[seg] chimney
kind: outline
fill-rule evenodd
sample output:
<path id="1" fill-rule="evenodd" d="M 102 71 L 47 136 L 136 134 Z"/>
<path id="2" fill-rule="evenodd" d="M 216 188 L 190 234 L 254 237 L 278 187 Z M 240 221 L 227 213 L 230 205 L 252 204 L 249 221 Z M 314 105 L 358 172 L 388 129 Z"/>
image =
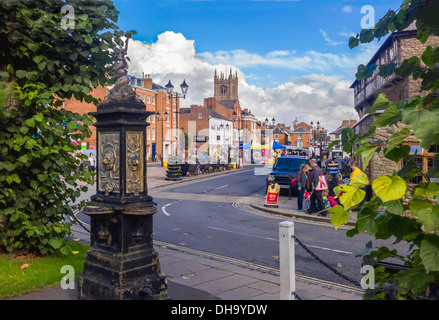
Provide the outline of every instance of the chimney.
<path id="1" fill-rule="evenodd" d="M 152 80 L 149 74 L 147 74 L 146 77 L 143 77 L 143 86 L 147 89 L 152 89 Z"/>

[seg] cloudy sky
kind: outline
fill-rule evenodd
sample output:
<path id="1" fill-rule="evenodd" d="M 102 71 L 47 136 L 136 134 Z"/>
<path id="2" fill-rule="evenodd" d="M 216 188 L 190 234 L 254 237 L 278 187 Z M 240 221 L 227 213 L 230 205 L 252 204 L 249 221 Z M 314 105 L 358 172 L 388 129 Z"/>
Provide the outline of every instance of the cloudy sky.
<path id="1" fill-rule="evenodd" d="M 353 104 L 353 92 L 350 88 L 358 65 L 367 63 L 383 41 L 360 46 L 352 50 L 348 46 L 349 37 L 361 32 L 361 22 L 366 16 L 371 17 L 372 12 L 361 12 L 365 5 L 373 6 L 376 22 L 390 9 L 397 9 L 403 1 L 387 0 L 270 0 L 114 0 L 115 6 L 120 12 L 118 24 L 122 30 L 137 30 L 136 34 L 130 43 L 128 53 L 130 60 L 129 73 L 136 76 L 151 74 L 154 82 L 165 85 L 170 78 L 176 90 L 185 78 L 190 87 L 187 97 L 182 103 L 182 107 L 203 103 L 204 97 L 213 97 L 213 77 L 215 68 L 220 72 L 238 71 L 239 80 L 239 95 L 241 106 L 249 109 L 261 120 L 274 117 L 278 122 L 290 125 L 296 117 L 302 122 L 319 121 L 324 127 L 334 131 L 344 119 L 357 119 Z"/>

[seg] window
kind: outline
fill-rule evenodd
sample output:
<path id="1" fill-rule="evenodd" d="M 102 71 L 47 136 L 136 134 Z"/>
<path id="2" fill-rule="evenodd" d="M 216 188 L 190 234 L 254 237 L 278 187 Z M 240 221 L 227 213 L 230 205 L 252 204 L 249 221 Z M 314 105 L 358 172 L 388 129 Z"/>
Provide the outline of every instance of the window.
<path id="1" fill-rule="evenodd" d="M 175 125 L 176 121 L 176 116 L 177 114 L 175 110 L 173 112 L 173 122 Z"/>
<path id="2" fill-rule="evenodd" d="M 275 163 L 273 167 L 274 170 L 278 170 L 295 171 L 299 170 L 301 166 L 305 161 L 300 159 L 299 159 L 298 159 L 278 158 Z"/>
<path id="3" fill-rule="evenodd" d="M 155 140 L 155 130 L 153 127 L 151 131 L 152 135 L 152 140 Z"/>
<path id="4" fill-rule="evenodd" d="M 166 121 L 169 122 L 169 115 L 170 117 L 169 111 L 169 107 L 168 109 L 167 107 L 166 112 L 167 110 Z"/>
<path id="5" fill-rule="evenodd" d="M 145 102 L 145 94 L 142 94 L 142 101 Z"/>
<path id="6" fill-rule="evenodd" d="M 202 113 L 198 113 L 198 119 L 202 119 Z"/>
<path id="7" fill-rule="evenodd" d="M 148 95 L 147 98 L 147 103 L 150 104 L 151 102 L 151 96 Z"/>
<path id="8" fill-rule="evenodd" d="M 147 131 L 147 140 L 150 140 L 150 129 L 148 126 Z"/>
<path id="9" fill-rule="evenodd" d="M 414 155 L 416 151 L 416 157 L 413 163 L 418 166 L 422 173 L 426 173 L 434 167 L 433 159 L 439 148 L 439 146 L 433 146 L 428 150 L 423 149 L 420 145 L 410 144 L 410 155 Z M 408 181 L 408 183 L 417 184 L 426 180 L 420 173 Z M 401 159 L 398 168 L 399 170 L 410 163 L 409 158 Z"/>

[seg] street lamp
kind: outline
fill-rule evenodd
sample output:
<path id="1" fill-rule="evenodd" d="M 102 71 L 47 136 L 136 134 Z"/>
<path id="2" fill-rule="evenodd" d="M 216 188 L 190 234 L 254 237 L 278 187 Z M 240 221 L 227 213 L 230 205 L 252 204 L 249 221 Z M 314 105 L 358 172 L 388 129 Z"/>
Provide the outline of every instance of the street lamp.
<path id="1" fill-rule="evenodd" d="M 161 118 L 161 115 L 158 111 L 156 114 L 157 120 L 162 122 L 162 144 L 161 161 L 161 165 L 163 168 L 164 160 L 164 126 L 163 122 L 167 117 L 170 114 L 166 111 L 165 111 L 163 119 L 159 119 Z"/>
<path id="2" fill-rule="evenodd" d="M 176 125 L 177 129 L 179 125 L 179 119 L 178 114 L 180 113 L 179 108 L 179 99 L 177 99 L 182 97 L 184 100 L 187 93 L 189 87 L 184 79 L 183 83 L 180 86 L 182 94 L 175 92 L 173 92 L 174 87 L 171 82 L 171 80 L 168 81 L 168 83 L 165 87 L 167 91 L 167 92 L 171 97 L 171 109 L 172 107 L 172 99 L 174 93 L 175 95 L 177 104 L 176 105 L 176 109 L 175 113 L 177 116 Z M 178 150 L 179 142 L 177 138 L 177 143 L 176 154 L 178 157 Z"/>

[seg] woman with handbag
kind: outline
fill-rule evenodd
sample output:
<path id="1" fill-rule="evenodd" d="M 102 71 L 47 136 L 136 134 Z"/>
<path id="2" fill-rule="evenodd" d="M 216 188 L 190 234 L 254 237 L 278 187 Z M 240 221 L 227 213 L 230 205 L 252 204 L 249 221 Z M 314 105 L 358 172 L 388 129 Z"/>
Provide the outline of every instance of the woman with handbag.
<path id="1" fill-rule="evenodd" d="M 325 208 L 323 200 L 323 191 L 329 189 L 326 181 L 326 177 L 324 174 L 322 169 L 317 165 L 317 160 L 313 158 L 309 161 L 312 169 L 311 177 L 311 184 L 313 191 L 311 197 L 311 206 L 310 211 L 311 213 L 316 212 L 322 211 L 318 214 L 326 217 L 327 213 L 323 212 L 324 208 Z M 316 206 L 317 203 L 318 209 Z"/>
<path id="2" fill-rule="evenodd" d="M 300 169 L 297 173 L 295 179 L 296 177 L 297 199 L 298 211 L 305 211 L 303 207 L 303 204 L 304 194 L 306 190 L 306 181 L 308 176 L 308 172 L 310 167 L 308 164 L 302 164 Z"/>

